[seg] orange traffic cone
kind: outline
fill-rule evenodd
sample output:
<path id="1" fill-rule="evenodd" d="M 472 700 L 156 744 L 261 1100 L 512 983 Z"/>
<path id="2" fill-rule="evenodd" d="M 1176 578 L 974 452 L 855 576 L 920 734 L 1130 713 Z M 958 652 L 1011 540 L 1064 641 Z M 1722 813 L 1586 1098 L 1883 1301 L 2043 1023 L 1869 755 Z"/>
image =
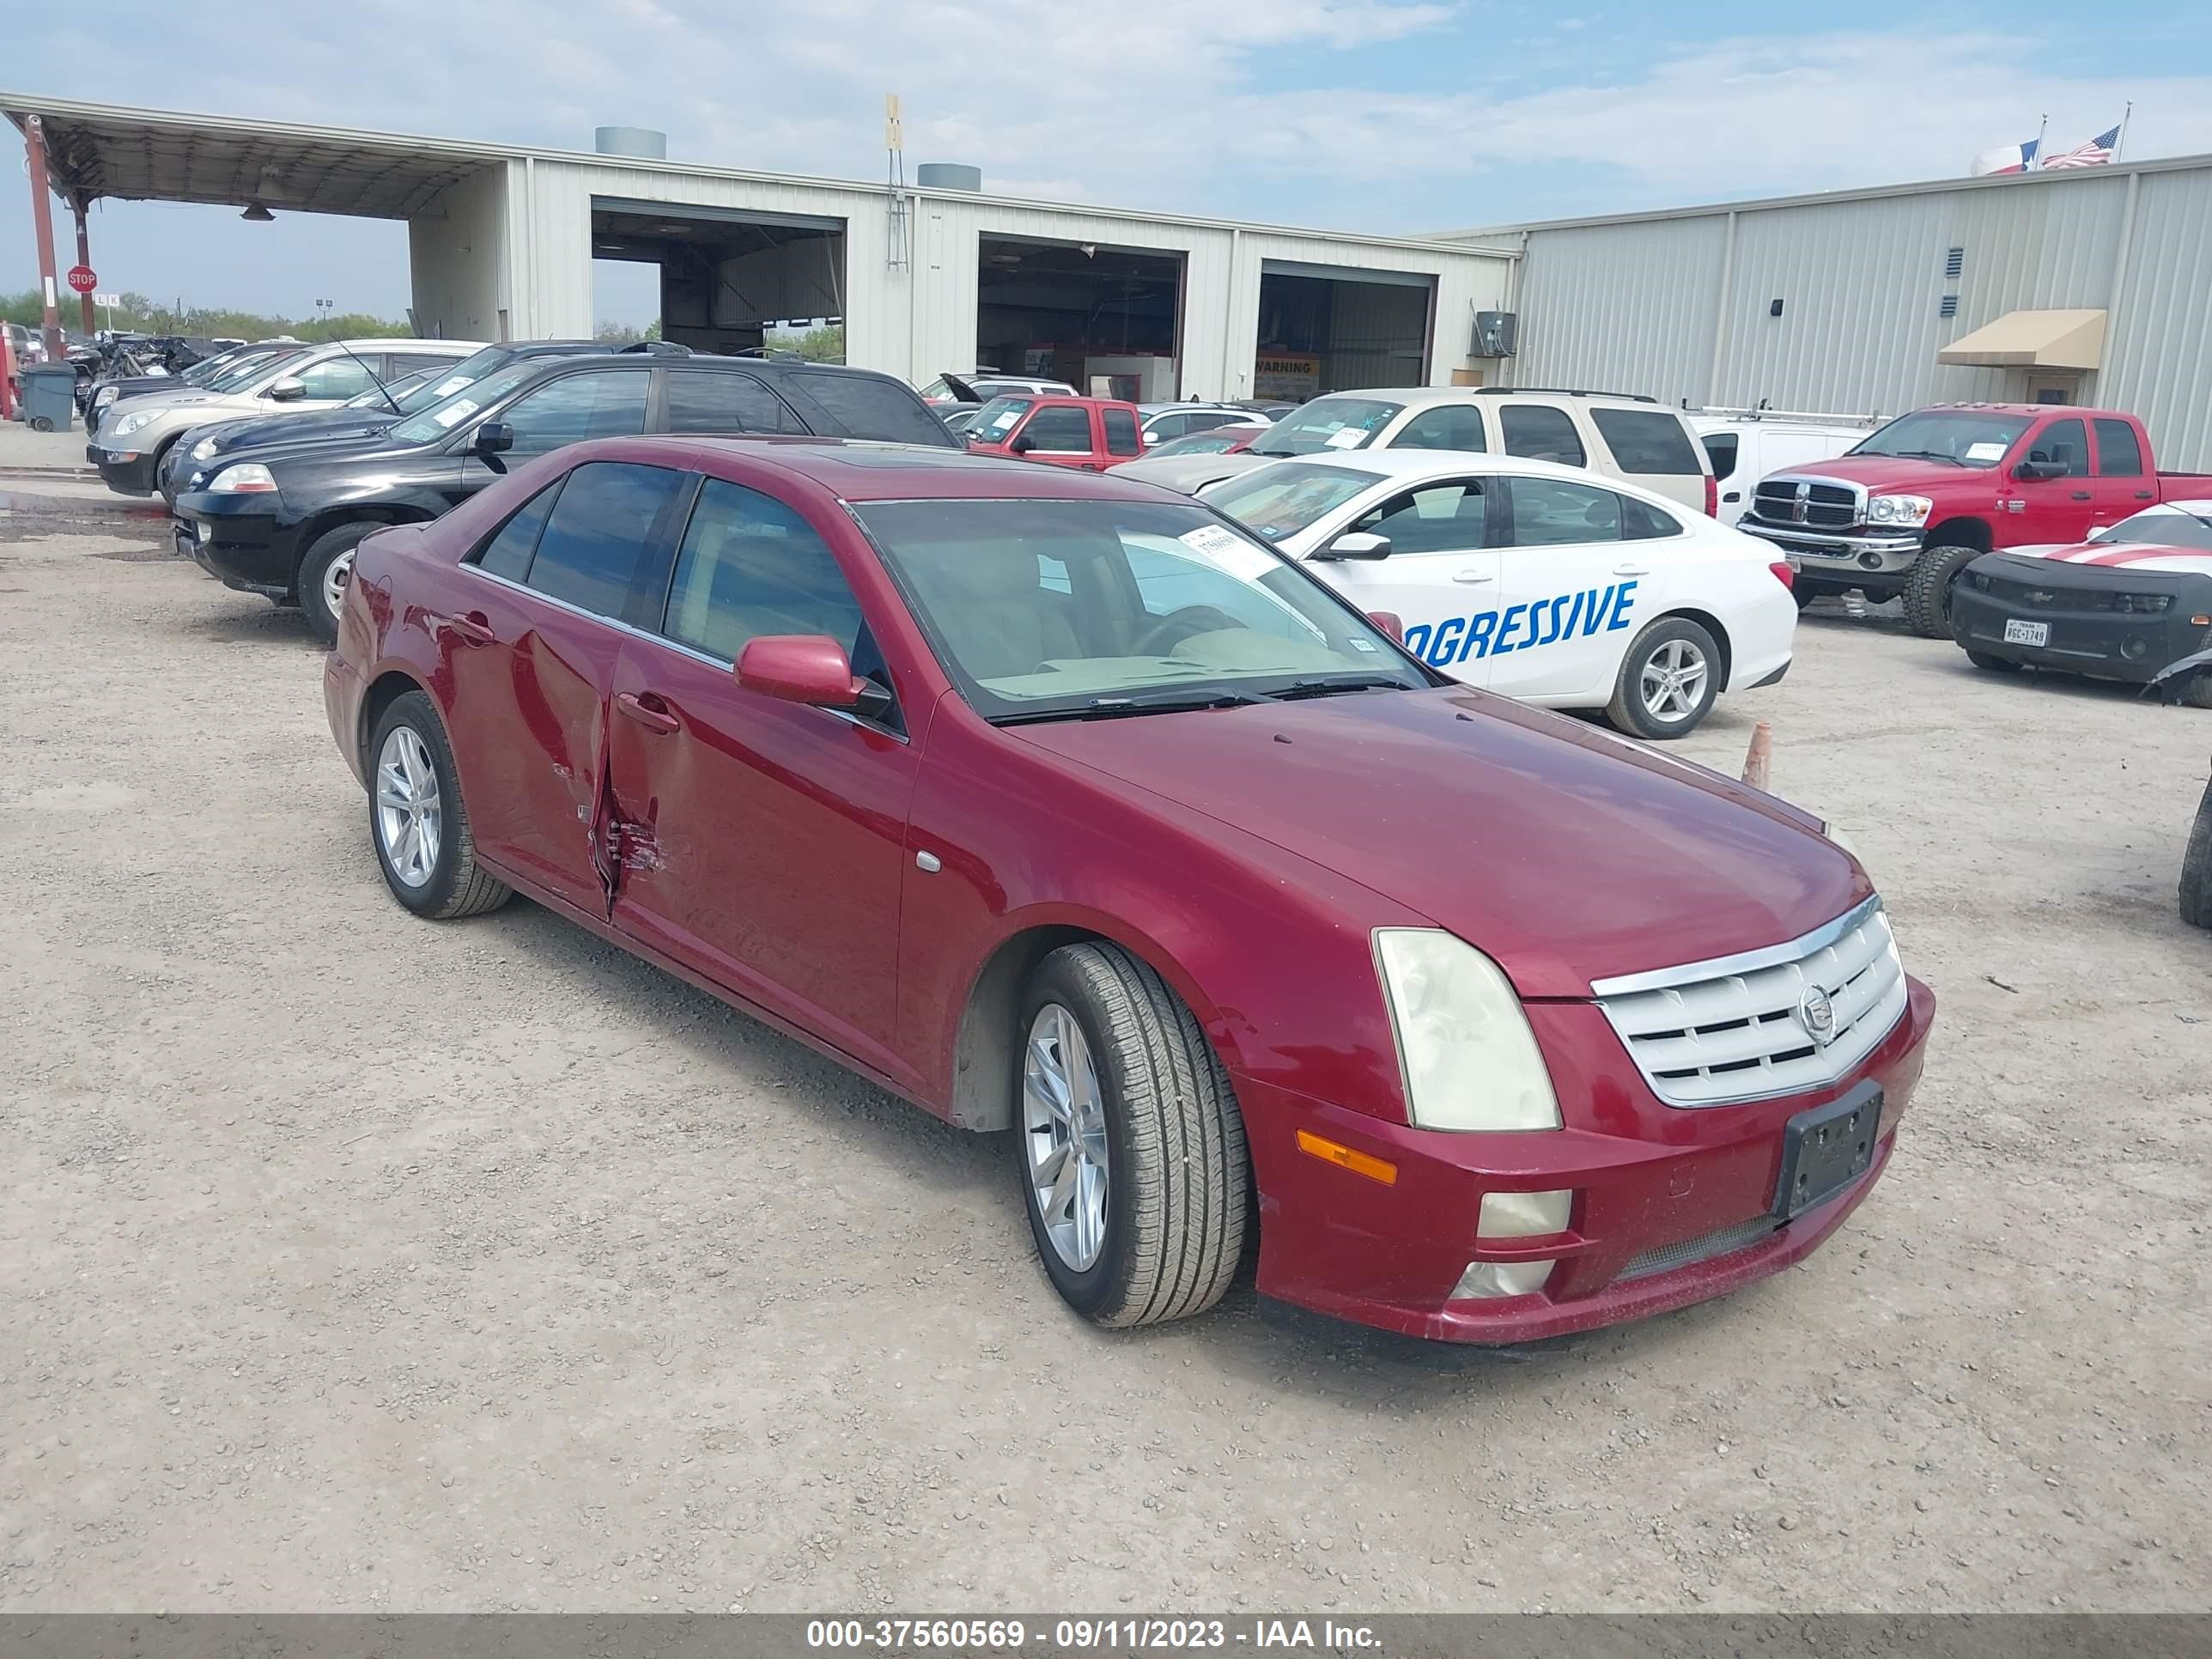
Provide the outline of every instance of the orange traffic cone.
<path id="1" fill-rule="evenodd" d="M 1761 721 L 1756 723 L 1750 740 L 1741 781 L 1762 791 L 1770 791 L 1771 731 L 1768 722 Z"/>

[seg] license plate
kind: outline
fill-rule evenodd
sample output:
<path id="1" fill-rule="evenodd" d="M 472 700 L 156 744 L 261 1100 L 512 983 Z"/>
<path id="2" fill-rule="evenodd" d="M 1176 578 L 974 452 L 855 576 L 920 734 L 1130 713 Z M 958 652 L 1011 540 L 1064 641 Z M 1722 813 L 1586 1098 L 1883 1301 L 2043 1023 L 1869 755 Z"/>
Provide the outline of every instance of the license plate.
<path id="1" fill-rule="evenodd" d="M 1781 1172 L 1773 1211 L 1782 1220 L 1790 1220 L 1826 1200 L 1871 1167 L 1879 1127 L 1882 1098 L 1880 1089 L 1869 1084 L 1841 1100 L 1793 1116 L 1785 1126 Z"/>
<path id="2" fill-rule="evenodd" d="M 2043 647 L 2048 644 L 2050 626 L 2048 623 L 2006 620 L 2003 629 L 2003 642 L 2033 647 Z"/>

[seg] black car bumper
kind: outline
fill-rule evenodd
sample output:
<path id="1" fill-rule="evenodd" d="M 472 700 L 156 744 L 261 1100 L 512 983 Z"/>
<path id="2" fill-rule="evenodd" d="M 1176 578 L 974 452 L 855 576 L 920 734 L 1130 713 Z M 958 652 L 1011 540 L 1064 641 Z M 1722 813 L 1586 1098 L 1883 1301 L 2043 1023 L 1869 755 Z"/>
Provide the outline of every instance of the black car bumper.
<path id="1" fill-rule="evenodd" d="M 153 493 L 155 459 L 149 453 L 140 451 L 112 451 L 94 444 L 87 446 L 88 460 L 96 466 L 102 480 L 112 491 L 140 496 Z"/>
<path id="2" fill-rule="evenodd" d="M 2212 576 L 2146 572 L 2136 567 L 2072 564 L 1995 554 L 1974 561 L 1952 591 L 1951 619 L 1954 640 L 1970 652 L 2021 665 L 2134 684 L 2145 684 L 2164 665 L 2203 647 L 2212 623 Z"/>
<path id="3" fill-rule="evenodd" d="M 200 491 L 182 493 L 175 501 L 177 547 L 228 586 L 278 599 L 294 595 L 298 562 L 300 526 L 280 519 L 278 497 L 271 493 L 237 494 Z"/>

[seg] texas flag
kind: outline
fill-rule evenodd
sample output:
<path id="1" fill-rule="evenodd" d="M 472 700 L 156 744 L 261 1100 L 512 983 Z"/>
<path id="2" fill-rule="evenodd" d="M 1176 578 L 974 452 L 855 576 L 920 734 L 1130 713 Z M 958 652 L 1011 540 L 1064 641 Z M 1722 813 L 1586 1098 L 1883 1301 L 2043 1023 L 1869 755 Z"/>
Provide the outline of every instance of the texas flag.
<path id="1" fill-rule="evenodd" d="M 2033 167 L 2040 143 L 2040 138 L 2021 143 L 1999 147 L 1985 150 L 1976 156 L 1970 169 L 1970 177 L 2021 173 Z"/>

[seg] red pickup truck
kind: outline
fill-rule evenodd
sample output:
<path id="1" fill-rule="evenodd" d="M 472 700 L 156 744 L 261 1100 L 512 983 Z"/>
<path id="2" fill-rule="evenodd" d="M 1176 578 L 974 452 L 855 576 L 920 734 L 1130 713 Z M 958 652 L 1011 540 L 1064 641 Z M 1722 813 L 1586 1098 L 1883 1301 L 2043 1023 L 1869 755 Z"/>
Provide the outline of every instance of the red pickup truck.
<path id="1" fill-rule="evenodd" d="M 1070 396 L 1012 394 L 997 397 L 983 406 L 966 430 L 971 453 L 1007 456 L 1099 472 L 1138 458 L 1143 452 L 1139 411 L 1133 404 L 1122 401 Z"/>
<path id="2" fill-rule="evenodd" d="M 1923 636 L 1948 638 L 1950 591 L 1966 565 L 1983 553 L 2022 546 L 2074 543 L 2172 495 L 2206 495 L 2204 484 L 2170 492 L 2164 481 L 2205 475 L 2154 472 L 2150 442 L 2140 420 L 2118 411 L 2056 405 L 1969 404 L 1931 406 L 1892 420 L 1837 459 L 1790 469 L 1762 478 L 1738 527 L 1780 546 L 1788 555 L 1801 607 L 1820 595 L 1857 588 L 1876 600 L 1902 594 L 1908 623 Z"/>

